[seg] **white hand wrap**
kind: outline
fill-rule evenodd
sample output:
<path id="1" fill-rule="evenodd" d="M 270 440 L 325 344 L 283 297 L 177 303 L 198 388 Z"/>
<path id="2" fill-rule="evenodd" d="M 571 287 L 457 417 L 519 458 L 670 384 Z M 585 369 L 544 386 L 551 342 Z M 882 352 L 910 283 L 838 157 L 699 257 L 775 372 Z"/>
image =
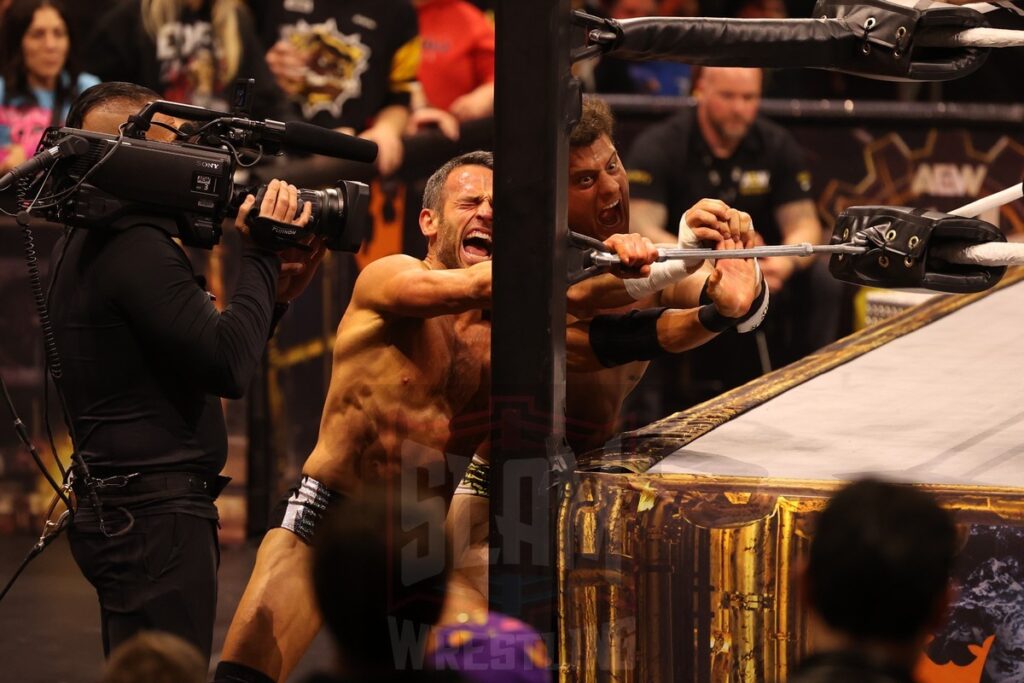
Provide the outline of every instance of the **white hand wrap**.
<path id="1" fill-rule="evenodd" d="M 692 259 L 676 259 L 650 264 L 651 274 L 645 278 L 624 279 L 623 283 L 627 293 L 635 300 L 640 300 L 646 298 L 686 277 L 701 268 L 704 262 L 702 257 Z M 654 245 L 659 248 L 670 248 L 676 246 L 687 249 L 695 249 L 701 247 L 700 243 L 686 222 L 684 215 L 679 224 L 679 235 L 677 245 L 663 244 Z"/>
<path id="2" fill-rule="evenodd" d="M 748 333 L 757 329 L 767 315 L 770 297 L 768 288 L 760 269 L 757 259 L 754 259 L 755 270 L 762 290 L 761 294 L 753 303 L 749 311 L 735 327 L 738 333 Z"/>

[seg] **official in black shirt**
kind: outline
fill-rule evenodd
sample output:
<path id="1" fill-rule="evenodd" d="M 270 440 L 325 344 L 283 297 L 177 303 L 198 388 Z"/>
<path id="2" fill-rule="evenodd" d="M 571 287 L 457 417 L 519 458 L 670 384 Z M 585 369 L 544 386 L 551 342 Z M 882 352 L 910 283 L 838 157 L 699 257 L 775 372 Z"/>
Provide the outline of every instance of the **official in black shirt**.
<path id="1" fill-rule="evenodd" d="M 811 192 L 811 177 L 798 144 L 784 128 L 758 115 L 762 77 L 759 69 L 708 68 L 697 71 L 695 93 L 698 103 L 645 130 L 634 142 L 626 160 L 631 190 L 631 228 L 657 242 L 675 242 L 677 226 L 684 211 L 701 197 L 713 197 L 751 215 L 755 229 L 768 245 L 822 242 L 823 234 Z M 777 257 L 758 259 L 772 295 L 772 311 L 763 327 L 768 344 L 758 348 L 753 334 L 745 337 L 726 334 L 694 355 L 695 374 L 686 395 L 670 397 L 671 405 L 662 408 L 676 410 L 752 379 L 768 369 L 789 363 L 836 338 L 839 287 L 828 274 L 824 261 L 816 264 L 813 258 Z M 730 356 L 731 376 L 710 376 L 706 368 L 722 364 L 703 362 L 695 357 L 709 358 L 711 353 Z"/>
<path id="2" fill-rule="evenodd" d="M 210 657 L 216 601 L 217 511 L 213 502 L 227 453 L 226 429 L 220 398 L 239 398 L 252 379 L 265 344 L 287 301 L 304 289 L 324 252 L 319 244 L 302 262 L 289 262 L 282 273 L 282 255 L 249 243 L 246 236 L 238 282 L 231 304 L 218 312 L 182 248 L 165 232 L 142 221 L 125 230 L 70 229 L 55 247 L 49 296 L 51 317 L 63 371 L 58 383 L 66 402 L 77 451 L 100 486 L 90 491 L 78 470 L 75 488 L 78 508 L 69 537 L 74 558 L 99 595 L 105 654 L 143 628 L 167 631 L 187 639 Z M 123 121 L 156 94 L 131 84 L 107 83 L 86 91 L 69 116 L 70 125 L 109 133 L 110 122 Z M 309 219 L 308 207 L 296 220 L 297 189 L 273 180 L 259 209 L 262 214 L 303 226 Z M 241 208 L 236 226 L 242 226 L 256 199 L 250 196 Z"/>

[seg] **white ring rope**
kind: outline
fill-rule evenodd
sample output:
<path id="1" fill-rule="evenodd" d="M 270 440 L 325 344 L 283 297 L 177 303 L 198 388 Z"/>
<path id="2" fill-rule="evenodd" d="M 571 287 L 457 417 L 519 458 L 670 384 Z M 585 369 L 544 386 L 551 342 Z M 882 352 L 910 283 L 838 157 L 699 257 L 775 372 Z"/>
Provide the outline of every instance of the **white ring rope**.
<path id="1" fill-rule="evenodd" d="M 922 36 L 916 41 L 919 45 L 927 47 L 966 47 L 989 48 L 1019 47 L 1024 46 L 1024 31 L 1018 30 L 986 28 L 973 28 L 941 35 Z"/>
<path id="2" fill-rule="evenodd" d="M 952 215 L 963 217 L 976 217 L 981 214 L 992 209 L 997 208 L 1024 197 L 1024 183 L 1021 183 L 979 199 L 949 212 Z"/>
<path id="3" fill-rule="evenodd" d="M 991 242 L 963 247 L 954 245 L 943 245 L 935 247 L 931 254 L 951 263 L 970 265 L 999 266 L 1024 265 L 1024 243 L 1006 242 Z"/>
<path id="4" fill-rule="evenodd" d="M 659 249 L 658 261 L 701 258 L 715 259 L 730 258 L 760 258 L 774 256 L 807 256 L 824 253 L 835 254 L 862 254 L 868 249 L 862 243 L 815 245 L 808 243 L 789 245 L 765 246 L 723 251 L 700 248 Z M 990 242 L 965 246 L 954 244 L 936 246 L 930 253 L 948 262 L 967 265 L 998 266 L 1024 265 L 1024 242 Z M 987 196 L 948 212 L 952 215 L 971 218 L 1024 197 L 1024 182 Z M 598 252 L 591 256 L 595 264 L 608 267 L 620 265 L 618 255 Z"/>

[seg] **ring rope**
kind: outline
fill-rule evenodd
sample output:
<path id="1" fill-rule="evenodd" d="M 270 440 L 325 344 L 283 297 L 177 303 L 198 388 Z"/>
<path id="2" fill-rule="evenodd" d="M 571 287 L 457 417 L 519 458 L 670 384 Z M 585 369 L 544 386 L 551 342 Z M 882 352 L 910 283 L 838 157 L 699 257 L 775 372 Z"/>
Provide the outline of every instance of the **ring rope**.
<path id="1" fill-rule="evenodd" d="M 926 47 L 960 47 L 993 48 L 1019 47 L 1024 46 L 1024 31 L 983 27 L 978 27 L 943 34 L 923 35 L 916 40 L 917 44 Z"/>

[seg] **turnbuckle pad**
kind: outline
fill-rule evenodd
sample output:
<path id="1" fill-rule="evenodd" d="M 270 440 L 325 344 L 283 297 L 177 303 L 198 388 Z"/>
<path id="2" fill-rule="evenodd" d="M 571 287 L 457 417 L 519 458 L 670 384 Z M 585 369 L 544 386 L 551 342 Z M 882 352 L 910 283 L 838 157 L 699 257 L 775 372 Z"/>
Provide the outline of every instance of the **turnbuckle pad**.
<path id="1" fill-rule="evenodd" d="M 970 7 L 938 3 L 903 4 L 884 0 L 818 0 L 813 11 L 815 17 L 840 20 L 848 32 L 840 31 L 843 46 L 836 55 L 836 70 L 883 80 L 912 81 L 943 81 L 963 77 L 978 69 L 985 61 L 989 53 L 988 48 L 953 47 L 950 37 L 958 31 L 987 26 L 984 15 Z M 930 47 L 937 43 L 945 46 Z"/>
<path id="2" fill-rule="evenodd" d="M 868 248 L 864 254 L 834 254 L 830 260 L 830 271 L 835 278 L 853 284 L 884 288 L 924 288 L 941 292 L 964 293 L 983 291 L 995 285 L 1005 273 L 1007 267 L 953 263 L 936 255 L 938 248 L 1006 241 L 1006 237 L 996 226 L 982 220 L 951 215 L 936 211 L 903 207 L 862 206 L 848 208 L 837 218 L 831 239 L 832 244 L 852 243 Z"/>

